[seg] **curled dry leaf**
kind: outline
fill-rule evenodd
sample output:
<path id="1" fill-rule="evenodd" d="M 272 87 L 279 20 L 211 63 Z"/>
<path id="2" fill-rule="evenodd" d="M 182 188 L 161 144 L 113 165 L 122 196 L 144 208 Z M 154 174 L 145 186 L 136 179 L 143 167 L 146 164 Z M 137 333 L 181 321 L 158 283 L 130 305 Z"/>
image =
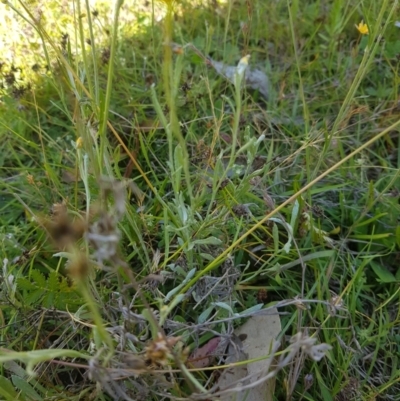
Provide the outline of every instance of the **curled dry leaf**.
<path id="1" fill-rule="evenodd" d="M 216 355 L 218 349 L 220 349 L 221 341 L 223 341 L 221 337 L 215 337 L 210 340 L 204 345 L 193 352 L 190 356 L 188 360 L 189 365 L 194 368 L 203 368 L 212 365 L 214 359 Z"/>

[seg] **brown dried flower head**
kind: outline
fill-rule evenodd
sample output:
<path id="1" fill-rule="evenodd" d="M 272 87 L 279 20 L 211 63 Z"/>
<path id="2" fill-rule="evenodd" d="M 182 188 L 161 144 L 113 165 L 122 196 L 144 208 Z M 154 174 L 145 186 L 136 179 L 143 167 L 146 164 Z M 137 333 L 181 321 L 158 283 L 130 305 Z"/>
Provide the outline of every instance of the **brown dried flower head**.
<path id="1" fill-rule="evenodd" d="M 157 339 L 153 340 L 149 344 L 146 348 L 146 360 L 151 364 L 161 365 L 163 366 L 167 365 L 172 356 L 171 351 L 172 347 L 176 345 L 176 344 L 180 339 L 180 337 L 172 337 L 166 338 L 159 332 Z"/>
<path id="2" fill-rule="evenodd" d="M 39 222 L 46 230 L 50 238 L 56 247 L 57 249 L 64 250 L 69 247 L 74 245 L 83 235 L 86 229 L 86 224 L 84 218 L 72 218 L 69 214 L 66 202 L 52 204 L 50 212 L 50 216 L 39 218 Z"/>
<path id="3" fill-rule="evenodd" d="M 68 261 L 67 267 L 68 273 L 71 278 L 76 281 L 82 281 L 86 279 L 90 273 L 90 269 L 91 265 L 89 260 L 86 254 L 80 251 L 74 251 L 73 254 L 73 258 Z"/>

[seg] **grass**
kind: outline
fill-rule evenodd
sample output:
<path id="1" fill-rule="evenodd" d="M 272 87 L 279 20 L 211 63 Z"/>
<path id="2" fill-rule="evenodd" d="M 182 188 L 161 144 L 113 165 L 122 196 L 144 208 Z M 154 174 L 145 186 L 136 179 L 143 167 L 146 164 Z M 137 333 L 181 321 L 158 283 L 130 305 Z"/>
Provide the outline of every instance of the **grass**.
<path id="1" fill-rule="evenodd" d="M 348 0 L 187 2 L 116 2 L 114 11 L 103 1 L 94 8 L 79 0 L 65 4 L 15 1 L 0 5 L 8 24 L 0 34 L 4 38 L 0 118 L 0 240 L 2 256 L 0 326 L 0 393 L 3 400 L 76 400 L 217 398 L 209 392 L 224 359 L 220 358 L 204 369 L 194 368 L 186 361 L 189 354 L 215 336 L 226 336 L 260 310 L 277 305 L 282 326 L 280 355 L 290 355 L 288 339 L 300 332 L 332 347 L 319 363 L 306 356 L 304 349 L 276 371 L 275 400 L 396 400 L 400 392 L 399 269 L 400 252 L 399 63 L 398 28 L 394 23 L 399 1 Z M 250 66 L 266 72 L 270 81 L 268 101 L 239 82 L 230 83 L 206 64 L 200 53 L 233 66 L 250 53 Z M 362 35 L 354 25 L 366 22 L 369 34 Z M 12 37 L 6 27 L 17 29 L 20 37 Z"/>

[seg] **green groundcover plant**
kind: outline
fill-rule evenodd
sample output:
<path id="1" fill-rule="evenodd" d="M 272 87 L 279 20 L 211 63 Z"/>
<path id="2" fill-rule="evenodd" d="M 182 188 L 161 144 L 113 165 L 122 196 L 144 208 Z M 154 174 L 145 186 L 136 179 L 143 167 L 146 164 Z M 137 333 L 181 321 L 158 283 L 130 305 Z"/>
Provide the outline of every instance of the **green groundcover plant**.
<path id="1" fill-rule="evenodd" d="M 1 1 L 0 5 L 0 287 L 0 400 L 235 400 L 244 389 L 250 401 L 255 383 L 253 376 L 223 387 L 219 379 L 226 369 L 274 358 L 256 380 L 273 382 L 265 400 L 399 400 L 400 388 L 400 203 L 399 5 L 397 0 L 304 0 L 114 1 Z M 252 338 L 237 337 L 233 332 L 247 321 L 275 309 L 282 329 L 265 354 L 253 359 L 235 360 L 229 352 L 233 345 L 245 353 Z"/>

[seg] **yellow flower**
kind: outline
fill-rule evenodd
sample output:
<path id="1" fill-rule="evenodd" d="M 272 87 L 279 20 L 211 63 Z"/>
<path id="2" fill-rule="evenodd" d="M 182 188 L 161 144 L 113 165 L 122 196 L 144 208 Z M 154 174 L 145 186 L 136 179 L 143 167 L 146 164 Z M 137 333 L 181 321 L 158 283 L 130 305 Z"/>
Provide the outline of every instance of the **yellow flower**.
<path id="1" fill-rule="evenodd" d="M 369 30 L 367 24 L 365 24 L 363 20 L 357 25 L 355 25 L 358 31 L 363 35 L 367 35 L 369 32 Z"/>
<path id="2" fill-rule="evenodd" d="M 245 66 L 247 67 L 250 57 L 250 55 L 245 55 L 247 56 L 242 57 L 239 62 L 239 65 Z"/>
<path id="3" fill-rule="evenodd" d="M 241 76 L 243 75 L 245 71 L 248 66 L 248 62 L 249 62 L 250 55 L 245 55 L 247 56 L 242 57 L 239 62 L 237 66 L 237 73 Z"/>
<path id="4" fill-rule="evenodd" d="M 76 148 L 79 149 L 83 147 L 83 139 L 84 138 L 80 137 L 76 140 Z"/>

